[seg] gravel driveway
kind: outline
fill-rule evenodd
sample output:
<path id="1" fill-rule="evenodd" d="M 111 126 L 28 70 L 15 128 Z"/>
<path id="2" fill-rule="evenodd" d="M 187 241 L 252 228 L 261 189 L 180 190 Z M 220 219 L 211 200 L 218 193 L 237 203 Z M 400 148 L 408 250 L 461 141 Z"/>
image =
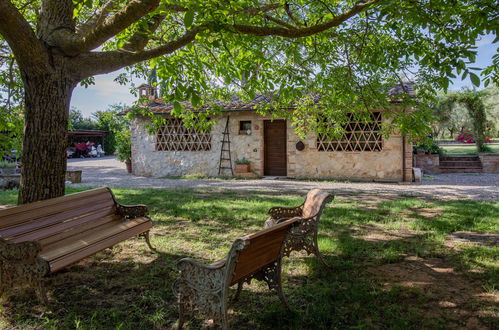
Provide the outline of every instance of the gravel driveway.
<path id="1" fill-rule="evenodd" d="M 244 180 L 200 179 L 175 179 L 144 177 L 136 176 L 126 173 L 125 165 L 112 157 L 102 157 L 104 158 L 81 159 L 68 159 L 68 169 L 77 170 L 82 170 L 82 183 L 72 186 L 106 186 L 120 188 L 180 189 L 185 188 L 199 189 L 232 190 L 289 191 L 307 191 L 312 188 L 321 188 L 334 190 L 336 194 L 357 194 L 361 193 L 391 195 L 415 195 L 432 198 L 445 199 L 466 199 L 499 201 L 499 174 L 469 174 L 465 173 L 451 174 L 445 174 L 426 176 L 422 184 L 403 185 L 395 183 L 351 182 L 337 181 L 309 181 L 289 179 L 278 179 L 270 180 L 266 179 Z"/>

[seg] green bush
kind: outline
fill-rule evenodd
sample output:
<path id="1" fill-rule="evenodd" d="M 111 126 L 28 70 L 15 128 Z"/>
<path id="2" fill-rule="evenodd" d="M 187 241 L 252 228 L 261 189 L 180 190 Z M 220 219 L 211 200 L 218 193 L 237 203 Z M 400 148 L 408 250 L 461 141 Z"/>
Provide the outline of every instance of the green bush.
<path id="1" fill-rule="evenodd" d="M 425 142 L 416 144 L 413 148 L 413 152 L 415 153 L 419 150 L 424 150 L 425 153 L 430 154 L 437 154 L 441 155 L 445 154 L 445 151 L 441 148 L 439 146 L 434 140 L 430 140 L 429 142 Z"/>
<path id="2" fill-rule="evenodd" d="M 5 160 L 0 159 L 0 168 L 9 167 L 14 167 L 16 166 L 16 162 L 12 162 Z"/>
<path id="3" fill-rule="evenodd" d="M 123 162 L 130 161 L 131 159 L 131 134 L 129 130 L 124 130 L 126 131 L 118 132 L 116 135 L 116 152 L 117 158 L 118 160 Z"/>

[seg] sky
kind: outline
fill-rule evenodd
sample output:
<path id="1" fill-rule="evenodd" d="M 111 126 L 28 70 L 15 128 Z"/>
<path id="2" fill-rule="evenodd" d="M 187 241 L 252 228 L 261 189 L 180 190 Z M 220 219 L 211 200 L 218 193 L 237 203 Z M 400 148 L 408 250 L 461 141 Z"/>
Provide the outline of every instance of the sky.
<path id="1" fill-rule="evenodd" d="M 96 76 L 95 79 L 95 84 L 85 88 L 80 86 L 75 89 L 71 102 L 71 106 L 80 110 L 85 117 L 89 117 L 93 113 L 99 110 L 106 110 L 109 105 L 120 103 L 130 105 L 138 98 L 129 91 L 133 83 L 136 87 L 145 81 L 135 77 L 128 85 L 121 85 L 113 80 L 125 70 L 120 70 L 109 74 Z M 494 38 L 491 34 L 480 39 L 476 45 L 478 48 L 477 60 L 472 66 L 483 68 L 489 66 L 492 62 L 492 57 L 497 51 L 498 44 L 492 44 Z M 473 87 L 469 77 L 463 81 L 458 76 L 453 82 L 449 89 L 454 90 L 459 90 L 468 87 Z"/>

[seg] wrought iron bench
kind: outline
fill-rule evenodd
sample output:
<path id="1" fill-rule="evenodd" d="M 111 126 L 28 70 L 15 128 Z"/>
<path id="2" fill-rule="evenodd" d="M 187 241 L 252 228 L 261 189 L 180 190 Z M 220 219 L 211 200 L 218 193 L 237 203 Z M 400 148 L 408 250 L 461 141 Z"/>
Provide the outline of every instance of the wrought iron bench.
<path id="1" fill-rule="evenodd" d="M 269 290 L 275 290 L 285 306 L 289 308 L 281 286 L 281 256 L 287 236 L 291 228 L 297 224 L 297 220 L 290 220 L 259 232 L 236 239 L 226 258 L 208 265 L 199 263 L 189 258 L 180 259 L 177 266 L 180 271 L 180 276 L 173 287 L 179 302 L 179 328 L 181 328 L 187 317 L 197 311 L 207 315 L 221 325 L 222 329 L 228 329 L 227 316 L 228 287 L 238 284 L 237 297 L 241 290 L 243 282 L 249 283 L 252 278 L 267 282 Z"/>
<path id="2" fill-rule="evenodd" d="M 309 255 L 314 254 L 318 257 L 319 261 L 327 267 L 331 267 L 325 261 L 318 247 L 317 234 L 320 217 L 326 203 L 333 201 L 334 197 L 331 192 L 319 189 L 313 189 L 307 193 L 306 199 L 303 204 L 295 207 L 272 207 L 268 212 L 270 218 L 264 223 L 264 228 L 269 228 L 289 219 L 299 219 L 299 225 L 290 232 L 289 239 L 282 254 L 289 257 L 291 251 L 300 251 L 305 250 Z"/>
<path id="3" fill-rule="evenodd" d="M 149 231 L 152 226 L 152 221 L 147 215 L 147 209 L 146 205 L 125 206 L 117 203 L 112 192 L 109 188 L 101 188 L 37 202 L 0 210 L 0 294 L 15 284 L 24 282 L 30 284 L 39 290 L 40 297 L 44 304 L 48 302 L 43 285 L 43 278 L 100 251 L 136 235 L 141 235 L 145 237 L 147 245 L 153 250 L 149 240 Z"/>

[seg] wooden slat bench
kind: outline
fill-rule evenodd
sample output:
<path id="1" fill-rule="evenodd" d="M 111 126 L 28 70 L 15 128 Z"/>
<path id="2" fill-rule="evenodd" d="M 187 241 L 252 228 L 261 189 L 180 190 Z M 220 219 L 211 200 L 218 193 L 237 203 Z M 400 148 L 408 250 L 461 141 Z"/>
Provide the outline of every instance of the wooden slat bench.
<path id="1" fill-rule="evenodd" d="M 26 282 L 38 288 L 42 301 L 46 303 L 47 299 L 42 283 L 44 276 L 53 273 L 100 251 L 139 234 L 145 237 L 147 245 L 152 249 L 149 239 L 149 231 L 152 226 L 152 221 L 147 215 L 147 209 L 145 205 L 126 206 L 118 204 L 110 188 L 100 188 L 1 210 L 0 211 L 0 293 L 20 282 Z"/>
<path id="2" fill-rule="evenodd" d="M 270 290 L 275 290 L 284 304 L 289 308 L 284 295 L 281 284 L 281 257 L 288 234 L 293 227 L 299 223 L 295 220 L 289 220 L 267 229 L 236 239 L 226 258 L 208 265 L 199 263 L 189 258 L 181 259 L 177 265 L 180 271 L 180 277 L 174 285 L 174 290 L 178 298 L 180 315 L 179 328 L 181 328 L 187 317 L 197 311 L 208 316 L 221 325 L 223 329 L 228 329 L 227 316 L 227 304 L 229 287 L 238 284 L 238 290 L 236 296 L 239 295 L 243 282 L 248 282 L 253 278 L 267 283 Z"/>
<path id="3" fill-rule="evenodd" d="M 289 234 L 289 243 L 288 241 L 282 255 L 289 256 L 292 251 L 300 251 L 304 250 L 309 254 L 315 254 L 323 265 L 330 267 L 325 261 L 319 250 L 317 239 L 317 235 L 320 218 L 325 205 L 333 200 L 334 196 L 331 192 L 319 189 L 313 189 L 308 192 L 306 199 L 303 204 L 295 207 L 273 207 L 268 211 L 269 219 L 264 223 L 264 228 L 269 228 L 277 224 L 290 219 L 299 219 L 299 225 Z"/>

